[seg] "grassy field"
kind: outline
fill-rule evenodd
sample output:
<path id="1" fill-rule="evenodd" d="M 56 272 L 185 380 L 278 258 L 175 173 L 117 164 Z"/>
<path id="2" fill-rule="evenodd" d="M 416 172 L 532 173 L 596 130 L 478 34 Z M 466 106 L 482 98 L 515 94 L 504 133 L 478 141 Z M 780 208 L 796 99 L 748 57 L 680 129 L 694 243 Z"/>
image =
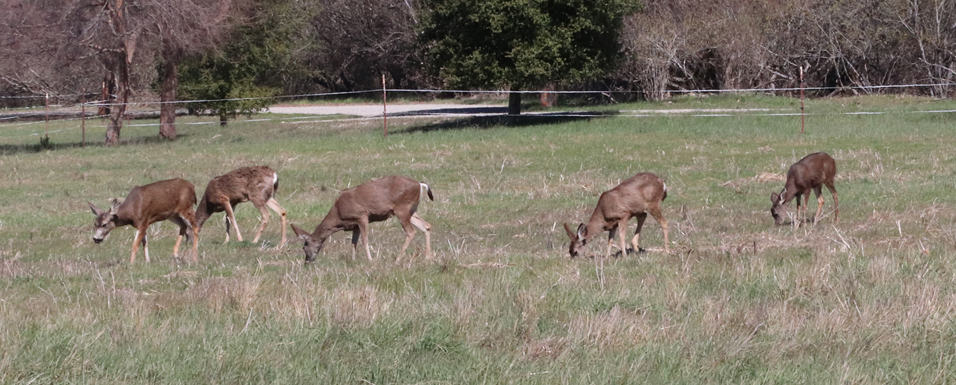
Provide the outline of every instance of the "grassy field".
<path id="1" fill-rule="evenodd" d="M 955 103 L 913 98 L 871 97 L 810 101 L 806 135 L 800 135 L 798 116 L 526 118 L 507 126 L 496 120 L 394 120 L 391 135 L 383 139 L 379 121 L 297 122 L 287 117 L 220 126 L 180 124 L 181 139 L 171 143 L 154 140 L 156 126 L 123 129 L 124 146 L 101 147 L 102 128 L 87 133 L 94 145 L 80 148 L 76 121 L 51 125 L 53 150 L 36 151 L 41 124 L 0 126 L 0 383 L 316 383 L 382 384 L 397 383 L 953 383 L 956 371 L 956 114 L 912 112 L 954 108 Z M 192 181 L 200 195 L 210 177 L 251 164 L 268 164 L 280 172 L 278 197 L 292 222 L 311 229 L 321 220 L 340 190 L 385 174 L 402 174 L 429 182 L 437 199 L 420 205 L 420 215 L 433 225 L 434 261 L 422 260 L 423 236 L 413 241 L 411 264 L 394 264 L 404 234 L 395 220 L 371 225 L 374 261 L 352 260 L 348 233 L 337 233 L 314 264 L 305 266 L 298 241 L 276 251 L 279 232 L 274 216 L 260 243 L 222 243 L 221 213 L 212 218 L 202 234 L 199 264 L 180 263 L 170 257 L 176 227 L 168 222 L 151 227 L 151 264 L 127 262 L 134 229 L 119 228 L 102 244 L 94 245 L 88 199 L 101 206 L 139 184 L 178 176 Z M 665 179 L 670 191 L 663 207 L 671 227 L 672 254 L 663 253 L 660 226 L 649 218 L 640 242 L 649 252 L 608 260 L 600 273 L 591 258 L 568 259 L 563 223 L 585 221 L 601 192 L 639 171 L 653 171 Z M 837 160 L 841 221 L 834 224 L 829 194 L 822 223 L 797 229 L 771 225 L 769 194 L 783 187 L 782 175 L 790 164 L 813 151 L 827 151 Z M 619 105 L 596 109 L 762 108 L 791 113 L 797 106 L 792 99 L 749 96 L 677 100 L 670 103 Z M 250 239 L 258 212 L 248 203 L 236 210 L 240 227 Z M 603 254 L 600 237 L 585 252 Z M 861 111 L 887 111 L 880 115 L 843 115 Z"/>

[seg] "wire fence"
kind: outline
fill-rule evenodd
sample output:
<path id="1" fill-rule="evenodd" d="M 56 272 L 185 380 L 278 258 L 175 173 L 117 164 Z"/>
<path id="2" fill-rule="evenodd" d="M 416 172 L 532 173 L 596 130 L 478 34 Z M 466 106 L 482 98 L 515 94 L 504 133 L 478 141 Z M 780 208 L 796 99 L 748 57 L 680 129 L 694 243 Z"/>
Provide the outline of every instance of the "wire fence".
<path id="1" fill-rule="evenodd" d="M 36 136 L 82 129 L 78 126 L 61 128 L 51 131 L 47 129 L 21 133 L 17 132 L 38 126 L 50 118 L 58 122 L 81 121 L 98 121 L 110 115 L 104 114 L 81 114 L 77 107 L 107 108 L 126 106 L 128 114 L 138 117 L 158 117 L 160 111 L 154 107 L 171 104 L 187 106 L 195 104 L 254 100 L 277 101 L 363 95 L 402 94 L 454 94 L 459 96 L 489 94 L 503 97 L 512 94 L 599 95 L 628 94 L 639 94 L 645 92 L 636 90 L 497 90 L 383 88 L 351 91 L 281 95 L 268 97 L 246 97 L 211 99 L 193 99 L 166 101 L 150 100 L 119 103 L 102 100 L 97 100 L 71 105 L 43 105 L 18 108 L 4 115 L 4 109 L 0 109 L 0 128 L 8 134 L 0 137 L 9 138 Z M 942 109 L 891 111 L 812 112 L 790 111 L 774 111 L 762 109 L 703 110 L 620 110 L 615 113 L 580 111 L 543 112 L 539 111 L 522 114 L 526 117 L 573 117 L 590 118 L 613 117 L 633 118 L 672 117 L 782 117 L 841 115 L 880 115 L 892 113 L 929 114 L 947 114 L 956 113 L 956 109 Z M 911 89 L 954 86 L 956 83 L 928 83 L 924 84 L 909 84 L 841 87 L 806 87 L 669 90 L 665 94 L 714 94 L 769 93 L 806 91 Z M 263 122 L 279 122 L 285 124 L 381 120 L 388 112 L 387 107 L 380 107 L 381 114 L 369 116 L 318 119 L 314 116 L 298 117 L 270 117 L 253 119 L 231 120 L 229 124 L 245 124 Z M 426 111 L 397 115 L 389 115 L 387 119 L 411 119 L 447 117 L 460 117 L 505 114 L 502 107 L 499 111 L 457 112 Z M 41 99 L 77 97 L 90 94 L 73 93 L 52 95 L 0 95 L 0 99 Z M 159 123 L 127 123 L 124 127 L 159 127 Z M 176 123 L 185 126 L 220 124 L 218 121 Z M 100 131 L 108 126 L 100 124 L 83 128 Z M 37 120 L 20 122 L 24 118 Z"/>

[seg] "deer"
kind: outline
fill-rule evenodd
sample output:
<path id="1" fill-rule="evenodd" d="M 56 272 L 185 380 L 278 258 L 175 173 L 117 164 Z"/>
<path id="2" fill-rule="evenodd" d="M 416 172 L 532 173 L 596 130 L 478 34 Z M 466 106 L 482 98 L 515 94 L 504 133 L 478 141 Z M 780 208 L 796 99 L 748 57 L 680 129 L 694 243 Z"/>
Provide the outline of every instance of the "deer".
<path id="1" fill-rule="evenodd" d="M 667 196 L 667 185 L 655 174 L 646 172 L 637 174 L 623 181 L 615 187 L 602 193 L 594 210 L 587 224 L 580 223 L 574 232 L 567 222 L 563 225 L 570 240 L 569 253 L 571 258 L 575 258 L 591 238 L 603 231 L 608 231 L 608 245 L 605 257 L 610 257 L 615 231 L 617 235 L 622 256 L 627 254 L 625 242 L 627 223 L 632 218 L 637 218 L 637 228 L 630 242 L 635 252 L 640 252 L 639 243 L 640 234 L 649 212 L 663 229 L 665 254 L 669 252 L 668 224 L 662 213 L 661 204 Z"/>
<path id="2" fill-rule="evenodd" d="M 801 195 L 804 200 L 803 209 L 805 218 L 811 190 L 817 195 L 818 206 L 812 223 L 819 221 L 824 203 L 821 186 L 826 186 L 830 192 L 834 202 L 834 222 L 838 222 L 839 212 L 837 192 L 833 182 L 836 171 L 835 160 L 825 152 L 817 152 L 806 156 L 795 163 L 789 168 L 784 188 L 778 193 L 771 193 L 770 198 L 772 203 L 771 214 L 777 226 L 783 224 L 784 220 L 785 205 L 796 197 L 797 212 L 793 223 L 796 227 L 800 227 Z"/>
<path id="3" fill-rule="evenodd" d="M 100 210 L 91 202 L 87 203 L 95 216 L 93 242 L 98 244 L 104 241 L 112 230 L 118 226 L 132 225 L 137 230 L 130 256 L 130 265 L 135 262 L 139 245 L 143 246 L 146 262 L 150 262 L 148 247 L 147 229 L 153 223 L 168 220 L 179 226 L 179 234 L 173 249 L 173 257 L 178 258 L 179 247 L 183 237 L 192 240 L 192 258 L 195 263 L 198 259 L 198 235 L 193 206 L 197 202 L 193 184 L 183 179 L 175 178 L 132 188 L 123 201 L 113 198 L 109 210 Z"/>
<path id="4" fill-rule="evenodd" d="M 415 213 L 424 192 L 430 200 L 435 201 L 430 185 L 404 176 L 387 176 L 371 180 L 358 186 L 342 191 L 327 214 L 311 234 L 292 223 L 293 232 L 304 242 L 303 250 L 306 256 L 305 263 L 312 262 L 317 254 L 323 247 L 328 237 L 339 231 L 352 231 L 352 260 L 354 260 L 360 237 L 368 259 L 372 260 L 368 240 L 369 222 L 384 221 L 393 215 L 397 217 L 406 235 L 401 251 L 395 263 L 400 263 L 408 246 L 415 236 L 415 228 L 425 233 L 425 257 L 430 260 L 432 256 L 430 244 L 431 225 Z"/>
<path id="5" fill-rule="evenodd" d="M 224 219 L 225 225 L 225 243 L 230 242 L 230 227 L 234 227 L 237 240 L 242 243 L 243 238 L 234 215 L 235 205 L 249 200 L 260 213 L 260 222 L 257 228 L 252 242 L 257 243 L 271 216 L 266 208 L 270 209 L 280 216 L 281 224 L 281 238 L 278 248 L 282 248 L 286 242 L 286 229 L 287 213 L 274 198 L 279 186 L 277 172 L 266 166 L 255 166 L 235 169 L 226 174 L 215 177 L 209 182 L 197 208 L 196 218 L 197 224 L 197 233 L 201 230 L 207 219 L 214 213 L 225 211 Z"/>

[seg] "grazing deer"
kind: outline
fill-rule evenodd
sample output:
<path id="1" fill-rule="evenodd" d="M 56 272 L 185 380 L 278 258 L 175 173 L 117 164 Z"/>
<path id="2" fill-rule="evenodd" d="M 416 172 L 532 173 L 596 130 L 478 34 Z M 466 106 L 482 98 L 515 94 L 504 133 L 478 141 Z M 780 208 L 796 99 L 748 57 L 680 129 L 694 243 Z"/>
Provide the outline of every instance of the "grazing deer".
<path id="1" fill-rule="evenodd" d="M 134 263 L 140 242 L 144 249 L 146 261 L 150 261 L 148 249 L 147 230 L 152 223 L 168 220 L 178 225 L 180 229 L 173 251 L 173 256 L 178 258 L 178 251 L 183 236 L 192 240 L 193 262 L 198 260 L 198 235 L 193 206 L 196 202 L 194 186 L 188 181 L 179 178 L 155 182 L 147 185 L 134 187 L 122 202 L 116 199 L 112 199 L 112 206 L 106 211 L 97 209 L 90 201 L 89 206 L 95 216 L 93 241 L 99 245 L 115 227 L 130 225 L 138 229 L 133 244 L 129 263 Z"/>
<path id="2" fill-rule="evenodd" d="M 837 192 L 833 184 L 836 168 L 834 159 L 826 153 L 818 152 L 806 156 L 791 166 L 788 171 L 784 189 L 779 193 L 771 193 L 770 199 L 772 203 L 771 213 L 777 226 L 783 224 L 783 214 L 787 203 L 796 197 L 797 212 L 794 220 L 795 226 L 800 227 L 801 195 L 804 199 L 804 217 L 809 200 L 811 189 L 817 195 L 818 207 L 813 222 L 816 223 L 820 216 L 824 202 L 821 192 L 821 185 L 826 186 L 830 192 L 834 201 L 835 210 L 834 221 L 838 222 L 839 213 Z"/>
<path id="3" fill-rule="evenodd" d="M 665 252 L 669 252 L 668 225 L 662 213 L 660 205 L 667 196 L 667 190 L 666 185 L 659 177 L 652 173 L 638 173 L 612 189 L 601 194 L 597 204 L 587 224 L 581 223 L 574 232 L 566 222 L 564 227 L 571 241 L 569 248 L 569 253 L 572 258 L 578 255 L 580 248 L 586 245 L 589 239 L 603 231 L 609 232 L 606 256 L 610 256 L 614 234 L 616 229 L 622 255 L 626 255 L 626 250 L 625 240 L 627 223 L 632 217 L 637 217 L 637 228 L 631 242 L 636 253 L 640 250 L 638 245 L 640 233 L 649 212 L 660 225 L 663 231 Z"/>
<path id="4" fill-rule="evenodd" d="M 266 207 L 274 211 L 281 217 L 281 240 L 278 247 L 283 247 L 286 242 L 286 212 L 273 197 L 278 189 L 278 176 L 276 172 L 267 166 L 256 166 L 254 167 L 243 167 L 212 179 L 208 184 L 197 209 L 196 219 L 198 228 L 197 233 L 201 230 L 204 223 L 211 215 L 217 212 L 225 211 L 224 219 L 226 236 L 224 243 L 229 242 L 230 225 L 234 227 L 238 241 L 242 242 L 243 238 L 234 215 L 234 207 L 241 202 L 250 201 L 258 209 L 261 215 L 260 223 L 256 231 L 253 243 L 257 243 L 270 217 Z"/>
<path id="5" fill-rule="evenodd" d="M 375 179 L 355 187 L 342 191 L 323 220 L 311 234 L 292 224 L 293 230 L 304 243 L 306 262 L 313 262 L 315 255 L 319 252 L 330 235 L 339 231 L 352 231 L 352 259 L 354 260 L 359 236 L 364 244 L 367 258 L 372 259 L 368 239 L 368 223 L 382 221 L 394 215 L 398 218 L 406 234 L 406 238 L 396 262 L 400 262 L 407 248 L 414 237 L 416 228 L 425 233 L 425 257 L 431 259 L 430 236 L 431 225 L 416 214 L 422 191 L 426 192 L 429 199 L 434 200 L 432 191 L 428 185 L 407 177 L 399 176 L 389 176 Z"/>

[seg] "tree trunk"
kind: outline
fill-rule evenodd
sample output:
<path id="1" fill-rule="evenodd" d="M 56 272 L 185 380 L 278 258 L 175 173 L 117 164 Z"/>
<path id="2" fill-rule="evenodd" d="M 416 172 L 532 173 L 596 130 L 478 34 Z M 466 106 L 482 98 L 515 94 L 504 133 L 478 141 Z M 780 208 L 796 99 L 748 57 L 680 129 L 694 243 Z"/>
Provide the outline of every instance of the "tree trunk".
<path id="1" fill-rule="evenodd" d="M 178 85 L 178 64 L 173 56 L 166 56 L 163 66 L 163 76 L 160 94 L 161 103 L 160 108 L 160 137 L 170 140 L 175 140 L 177 135 L 175 124 L 176 113 L 175 115 L 176 105 L 168 102 L 176 100 L 176 92 Z"/>
<path id="2" fill-rule="evenodd" d="M 226 126 L 227 124 L 227 120 L 228 116 L 226 111 L 224 110 L 220 110 L 219 113 L 220 122 L 220 126 Z"/>
<path id="3" fill-rule="evenodd" d="M 509 94 L 508 115 L 520 115 L 521 111 L 521 94 L 519 93 L 513 92 Z M 511 91 L 518 91 L 518 88 L 512 87 Z"/>
<path id="4" fill-rule="evenodd" d="M 108 104 L 115 100 L 114 95 L 116 85 L 115 82 L 115 78 L 112 72 L 108 72 L 104 77 L 102 85 L 100 103 Z M 102 116 L 111 114 L 110 106 L 99 106 L 96 114 Z"/>
<path id="5" fill-rule="evenodd" d="M 129 80 L 128 65 L 122 57 L 117 60 L 117 69 L 116 73 L 117 85 L 119 96 L 117 105 L 111 109 L 108 126 L 106 131 L 105 144 L 109 146 L 118 145 L 122 126 L 122 121 L 126 114 L 130 91 L 129 86 Z"/>

